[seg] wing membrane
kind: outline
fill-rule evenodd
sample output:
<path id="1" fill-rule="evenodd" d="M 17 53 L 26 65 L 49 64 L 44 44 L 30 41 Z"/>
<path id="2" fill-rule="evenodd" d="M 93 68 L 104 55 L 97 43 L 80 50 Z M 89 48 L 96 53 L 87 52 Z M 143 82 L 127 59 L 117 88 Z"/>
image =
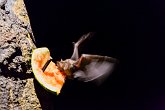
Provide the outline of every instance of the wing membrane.
<path id="1" fill-rule="evenodd" d="M 98 83 L 102 83 L 113 71 L 116 63 L 117 63 L 117 59 L 110 57 L 97 55 L 83 54 L 80 58 L 78 62 L 77 66 L 79 69 L 75 72 L 73 73 L 74 77 L 75 78 L 76 78 L 81 81 L 87 82 L 92 81 L 94 81 Z"/>

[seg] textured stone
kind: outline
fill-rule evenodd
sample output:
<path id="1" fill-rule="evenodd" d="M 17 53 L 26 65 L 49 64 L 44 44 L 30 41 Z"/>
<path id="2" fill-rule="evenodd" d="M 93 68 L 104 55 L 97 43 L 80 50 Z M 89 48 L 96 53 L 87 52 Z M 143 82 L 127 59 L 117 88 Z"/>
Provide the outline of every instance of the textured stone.
<path id="1" fill-rule="evenodd" d="M 34 38 L 31 27 L 30 26 L 30 22 L 23 0 L 0 0 L 0 110 L 40 110 L 41 108 L 40 102 L 38 98 L 34 87 L 33 76 L 30 63 L 32 50 L 36 47 L 34 43 Z"/>

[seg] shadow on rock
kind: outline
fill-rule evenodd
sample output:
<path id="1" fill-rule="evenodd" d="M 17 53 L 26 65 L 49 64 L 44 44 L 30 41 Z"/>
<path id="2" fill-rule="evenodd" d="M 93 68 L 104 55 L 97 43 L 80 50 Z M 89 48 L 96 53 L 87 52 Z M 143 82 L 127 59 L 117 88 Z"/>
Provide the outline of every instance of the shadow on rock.
<path id="1" fill-rule="evenodd" d="M 36 93 L 41 105 L 42 110 L 55 110 L 55 106 L 56 106 L 55 102 L 58 100 L 56 95 L 46 90 L 35 80 L 34 81 L 34 85 Z"/>

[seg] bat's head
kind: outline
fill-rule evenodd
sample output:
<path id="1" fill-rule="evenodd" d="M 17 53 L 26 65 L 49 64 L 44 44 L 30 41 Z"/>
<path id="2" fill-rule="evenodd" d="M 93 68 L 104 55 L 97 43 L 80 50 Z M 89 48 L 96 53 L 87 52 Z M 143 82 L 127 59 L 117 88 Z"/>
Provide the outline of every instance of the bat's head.
<path id="1" fill-rule="evenodd" d="M 73 77 L 73 72 L 74 72 L 76 68 L 75 63 L 76 65 L 76 61 L 70 59 L 66 59 L 66 60 L 57 61 L 57 63 L 56 63 L 59 70 L 65 73 L 67 77 L 72 79 Z"/>

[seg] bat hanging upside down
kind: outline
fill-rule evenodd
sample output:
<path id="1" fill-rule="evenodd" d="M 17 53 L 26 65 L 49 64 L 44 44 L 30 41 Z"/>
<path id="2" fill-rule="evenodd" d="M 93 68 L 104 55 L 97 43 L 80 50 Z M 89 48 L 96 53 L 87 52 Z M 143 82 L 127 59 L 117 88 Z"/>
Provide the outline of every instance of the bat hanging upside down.
<path id="1" fill-rule="evenodd" d="M 68 78 L 80 80 L 79 81 L 87 82 L 92 81 L 98 83 L 96 84 L 100 84 L 113 72 L 115 65 L 119 61 L 115 58 L 110 57 L 106 56 L 95 55 L 87 54 L 82 54 L 79 58 L 78 49 L 80 45 L 84 41 L 88 38 L 94 35 L 94 32 L 89 32 L 81 37 L 76 43 L 72 43 L 74 44 L 74 48 L 73 53 L 70 59 L 63 60 L 59 61 L 56 63 L 59 70 L 60 70 L 66 74 Z M 50 59 L 44 66 L 42 69 L 44 71 L 52 59 Z"/>

